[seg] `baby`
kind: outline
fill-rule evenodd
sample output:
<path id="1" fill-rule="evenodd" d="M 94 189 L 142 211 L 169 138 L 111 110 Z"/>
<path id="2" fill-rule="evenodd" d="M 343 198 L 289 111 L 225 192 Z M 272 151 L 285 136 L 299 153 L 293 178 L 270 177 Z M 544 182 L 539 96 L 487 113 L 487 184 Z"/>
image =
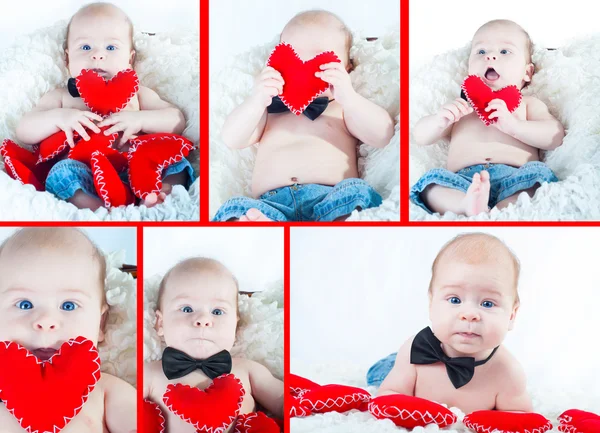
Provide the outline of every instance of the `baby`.
<path id="1" fill-rule="evenodd" d="M 57 88 L 45 94 L 34 109 L 22 118 L 16 129 L 16 137 L 22 144 L 33 145 L 61 130 L 65 132 L 69 145 L 74 146 L 73 133 L 77 132 L 85 141 L 90 140 L 87 129 L 99 134 L 101 127 L 110 127 L 103 134 L 119 133 L 120 138 L 115 144 L 119 150 L 127 150 L 129 140 L 138 135 L 163 132 L 181 134 L 185 126 L 184 116 L 178 108 L 160 98 L 153 90 L 140 85 L 138 92 L 123 110 L 104 118 L 90 111 L 81 98 L 72 96 L 66 87 Z M 77 77 L 83 69 L 93 69 L 107 81 L 121 71 L 133 68 L 136 53 L 133 44 L 133 25 L 122 10 L 109 3 L 94 3 L 83 7 L 72 17 L 67 28 L 65 47 L 66 64 L 71 77 Z M 104 205 L 96 193 L 92 173 L 88 166 L 75 160 L 63 159 L 51 169 L 46 182 L 46 189 L 59 198 L 67 201 L 80 208 L 96 209 Z M 194 175 L 191 164 L 185 159 L 166 168 L 163 172 L 163 188 L 161 194 L 150 194 L 143 204 L 150 206 L 162 201 L 174 184 L 190 185 Z"/>
<path id="2" fill-rule="evenodd" d="M 380 361 L 370 369 L 367 378 L 369 385 L 380 385 L 378 396 L 398 393 L 423 398 L 460 409 L 467 414 L 477 410 L 523 411 L 531 412 L 532 404 L 526 389 L 526 379 L 522 367 L 502 344 L 507 332 L 512 329 L 519 306 L 517 287 L 520 269 L 518 258 L 498 239 L 485 233 L 460 234 L 441 249 L 432 265 L 432 276 L 429 288 L 429 315 L 432 325 L 406 341 L 398 352 Z M 458 357 L 474 358 L 474 367 L 468 375 L 466 371 L 456 376 L 445 364 L 453 364 Z"/>
<path id="3" fill-rule="evenodd" d="M 239 317 L 238 310 L 238 282 L 229 270 L 218 261 L 206 258 L 192 258 L 179 263 L 166 274 L 160 285 L 157 303 L 156 320 L 156 331 L 164 340 L 170 351 L 175 350 L 196 359 L 206 359 L 222 351 L 230 351 L 234 344 Z M 224 371 L 219 374 L 233 373 L 242 383 L 246 392 L 239 414 L 246 414 L 255 411 L 257 402 L 265 409 L 279 417 L 283 417 L 283 399 L 284 393 L 283 382 L 273 377 L 267 368 L 256 362 L 242 358 L 232 358 L 231 371 Z M 200 370 L 195 370 L 188 374 L 170 379 L 166 377 L 167 372 L 174 369 L 172 365 L 163 364 L 163 359 L 146 364 L 144 374 L 144 396 L 160 405 L 166 420 L 167 433 L 192 433 L 196 431 L 192 424 L 187 423 L 169 410 L 163 403 L 163 397 L 168 384 L 180 383 L 203 389 L 212 384 L 212 379 Z M 232 427 L 226 431 L 233 431 Z"/>
<path id="4" fill-rule="evenodd" d="M 558 180 L 552 171 L 540 161 L 540 150 L 552 150 L 561 145 L 564 135 L 564 129 L 560 122 L 552 116 L 543 102 L 533 96 L 523 96 L 521 104 L 513 113 L 509 112 L 505 102 L 500 99 L 493 99 L 485 109 L 496 122 L 488 127 L 482 122 L 467 101 L 458 98 L 442 106 L 439 112 L 422 118 L 414 127 L 412 132 L 415 143 L 422 145 L 430 145 L 445 137 L 450 139 L 447 169 L 437 168 L 429 171 L 412 187 L 410 197 L 414 203 L 431 213 L 436 212 L 442 214 L 449 211 L 470 216 L 485 212 L 494 207 L 501 209 L 516 201 L 519 193 L 525 192 L 532 196 L 542 182 L 554 182 Z M 535 67 L 531 60 L 532 43 L 528 34 L 514 22 L 505 20 L 494 20 L 485 24 L 477 30 L 472 41 L 468 65 L 468 74 L 480 76 L 491 89 L 496 90 L 513 84 L 521 89 L 531 82 Z"/>
<path id="5" fill-rule="evenodd" d="M 333 51 L 342 61 L 324 64 L 315 75 L 330 85 L 328 90 L 318 96 L 330 99 L 324 111 L 313 120 L 306 115 L 297 116 L 289 111 L 276 113 L 268 107 L 282 104 L 276 97 L 282 94 L 285 84 L 281 74 L 271 67 L 265 67 L 255 80 L 251 95 L 227 117 L 222 130 L 222 140 L 231 149 L 240 149 L 258 143 L 252 182 L 252 197 L 235 197 L 223 204 L 214 217 L 215 221 L 239 220 L 244 221 L 329 221 L 346 218 L 354 209 L 379 206 L 382 200 L 379 194 L 358 176 L 356 147 L 359 141 L 378 148 L 386 146 L 394 132 L 392 119 L 385 110 L 361 96 L 353 89 L 349 74 L 352 68 L 349 53 L 352 43 L 352 34 L 338 17 L 326 11 L 308 11 L 299 14 L 290 20 L 281 33 L 280 41 L 291 45 L 303 61 L 309 60 L 323 51 Z"/>
<path id="6" fill-rule="evenodd" d="M 0 246 L 0 337 L 0 341 L 13 341 L 23 346 L 43 361 L 54 355 L 63 343 L 78 336 L 83 336 L 97 345 L 104 340 L 104 330 L 109 308 L 105 300 L 104 282 L 106 275 L 106 266 L 104 256 L 83 233 L 74 228 L 53 227 L 49 228 L 26 228 L 18 231 Z M 61 431 L 66 433 L 103 432 L 136 432 L 136 390 L 123 380 L 103 372 L 100 378 L 81 410 Z M 0 402 L 0 424 L 3 432 L 24 432 L 14 416 Z"/>

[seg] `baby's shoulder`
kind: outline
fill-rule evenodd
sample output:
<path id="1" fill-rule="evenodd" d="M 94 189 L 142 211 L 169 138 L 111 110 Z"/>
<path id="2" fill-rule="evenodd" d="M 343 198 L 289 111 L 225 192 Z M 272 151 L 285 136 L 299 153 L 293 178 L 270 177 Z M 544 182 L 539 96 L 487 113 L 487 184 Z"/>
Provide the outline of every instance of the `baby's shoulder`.
<path id="1" fill-rule="evenodd" d="M 62 87 L 58 87 L 44 94 L 36 106 L 45 109 L 58 108 L 62 108 L 64 104 L 64 99 L 66 96 L 70 96 L 66 88 Z"/>
<path id="2" fill-rule="evenodd" d="M 154 361 L 146 362 L 144 364 L 144 377 L 146 378 L 150 378 L 162 373 L 162 360 L 159 359 Z"/>
<path id="3" fill-rule="evenodd" d="M 120 378 L 111 374 L 103 372 L 99 380 L 97 385 L 105 394 L 109 392 L 119 392 L 125 390 L 133 389 L 132 385 Z"/>
<path id="4" fill-rule="evenodd" d="M 513 381 L 518 381 L 525 380 L 525 374 L 522 366 L 512 353 L 505 347 L 501 345 L 494 356 L 495 360 L 494 365 L 494 376 L 504 378 L 501 380 L 510 379 Z"/>

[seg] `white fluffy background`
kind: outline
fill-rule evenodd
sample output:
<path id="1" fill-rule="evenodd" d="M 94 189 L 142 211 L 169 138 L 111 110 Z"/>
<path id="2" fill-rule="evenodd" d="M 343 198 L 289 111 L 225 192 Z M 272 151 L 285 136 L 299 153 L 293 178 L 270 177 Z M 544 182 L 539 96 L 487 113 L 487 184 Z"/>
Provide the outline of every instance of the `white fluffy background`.
<path id="1" fill-rule="evenodd" d="M 284 319 L 284 311 L 283 284 L 281 280 L 270 284 L 262 291 L 254 292 L 251 297 L 244 295 L 239 296 L 240 321 L 235 343 L 231 352 L 232 356 L 250 359 L 265 365 L 275 377 L 283 381 Z M 156 304 L 159 286 L 163 275 L 156 275 L 144 280 L 144 361 L 148 362 L 160 359 L 165 346 L 154 329 Z"/>
<path id="2" fill-rule="evenodd" d="M 350 220 L 399 220 L 399 35 L 399 27 L 397 26 L 373 42 L 367 42 L 363 34 L 355 33 L 351 56 L 354 60 L 356 68 L 350 75 L 354 89 L 363 96 L 386 109 L 395 121 L 395 134 L 388 145 L 380 150 L 363 144 L 360 145 L 359 171 L 361 176 L 382 195 L 384 202 L 380 207 L 352 213 Z M 257 46 L 245 53 L 230 60 L 226 67 L 211 78 L 210 97 L 210 203 L 209 209 L 211 218 L 226 200 L 235 196 L 250 196 L 252 174 L 257 147 L 251 146 L 242 150 L 229 150 L 220 139 L 220 131 L 227 115 L 250 94 L 255 76 L 263 69 L 272 50 L 279 41 L 278 36 L 270 42 L 261 46 Z"/>
<path id="3" fill-rule="evenodd" d="M 107 303 L 110 307 L 105 332 L 105 341 L 99 344 L 99 351 L 102 364 L 101 371 L 114 375 L 126 381 L 135 387 L 136 381 L 136 281 L 130 274 L 120 271 L 120 269 L 124 263 L 125 251 L 119 251 L 106 254 L 107 268 L 107 275 L 105 287 Z"/>
<path id="4" fill-rule="evenodd" d="M 13 46 L 4 52 L 0 60 L 0 139 L 9 138 L 16 141 L 15 130 L 19 119 L 34 107 L 43 95 L 54 88 L 65 85 L 69 76 L 66 68 L 62 46 L 66 32 L 66 21 L 61 21 L 53 26 L 39 30 L 29 35 L 18 38 Z M 166 32 L 151 36 L 137 32 L 133 36 L 137 53 L 135 68 L 142 84 L 154 90 L 164 99 L 174 104 L 182 110 L 187 121 L 186 128 L 183 134 L 197 145 L 199 141 L 199 40 L 198 32 Z M 11 179 L 4 171 L 4 165 L 0 161 L 0 219 L 9 220 L 199 220 L 199 178 L 195 181 L 189 191 L 178 185 L 164 203 L 151 208 L 133 206 L 114 208 L 109 211 L 103 208 L 96 211 L 80 210 L 46 192 L 36 192 L 32 186 L 25 186 Z M 190 158 L 194 167 L 198 172 L 198 151 L 194 151 Z"/>
<path id="5" fill-rule="evenodd" d="M 521 195 L 517 203 L 501 210 L 468 218 L 447 213 L 443 216 L 429 214 L 410 202 L 410 220 L 571 220 L 600 219 L 600 111 L 597 104 L 600 99 L 600 58 L 597 54 L 600 49 L 600 34 L 596 36 L 573 40 L 555 51 L 535 47 L 533 58 L 536 68 L 530 88 L 526 93 L 535 96 L 548 105 L 550 112 L 562 122 L 567 133 L 562 146 L 553 151 L 547 153 L 545 161 L 561 182 L 541 186 L 532 199 L 525 194 Z M 421 117 L 438 111 L 443 103 L 460 96 L 460 85 L 467 73 L 468 46 L 438 56 L 411 76 L 410 93 L 410 123 L 411 129 Z M 414 184 L 428 169 L 445 166 L 448 152 L 448 140 L 426 147 L 417 146 L 411 139 L 410 148 L 410 185 Z"/>

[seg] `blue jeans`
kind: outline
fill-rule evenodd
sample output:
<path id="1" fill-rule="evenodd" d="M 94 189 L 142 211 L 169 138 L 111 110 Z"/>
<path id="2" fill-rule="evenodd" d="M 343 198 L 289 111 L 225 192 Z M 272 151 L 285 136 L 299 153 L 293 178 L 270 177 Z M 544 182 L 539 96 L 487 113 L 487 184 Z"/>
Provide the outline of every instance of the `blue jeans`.
<path id="1" fill-rule="evenodd" d="M 557 182 L 558 179 L 547 165 L 538 161 L 531 161 L 520 167 L 515 167 L 502 164 L 480 164 L 464 168 L 455 173 L 443 168 L 435 168 L 424 174 L 411 188 L 410 197 L 413 202 L 428 212 L 433 213 L 423 202 L 421 194 L 428 185 L 435 184 L 466 192 L 472 182 L 474 174 L 479 173 L 483 170 L 489 171 L 490 179 L 490 196 L 488 202 L 489 208 L 493 208 L 501 201 L 517 193 L 528 189 L 544 182 Z"/>
<path id="2" fill-rule="evenodd" d="M 46 190 L 62 200 L 67 200 L 73 196 L 78 189 L 91 196 L 97 197 L 92 171 L 86 164 L 72 159 L 63 159 L 54 165 L 50 171 L 46 180 Z M 168 175 L 175 174 L 185 171 L 188 173 L 188 181 L 186 187 L 187 189 L 194 180 L 194 172 L 192 166 L 186 158 L 165 168 L 162 175 L 163 179 Z M 124 172 L 119 175 L 124 182 L 128 184 L 128 172 Z"/>
<path id="3" fill-rule="evenodd" d="M 392 353 L 386 357 L 379 360 L 374 365 L 370 367 L 367 373 L 366 379 L 369 386 L 374 386 L 379 387 L 384 380 L 395 365 L 395 360 L 398 353 Z"/>
<path id="4" fill-rule="evenodd" d="M 275 221 L 332 221 L 339 217 L 350 214 L 353 210 L 359 207 L 365 209 L 381 205 L 382 199 L 380 195 L 362 179 L 350 178 L 342 181 L 334 186 L 330 186 L 315 184 L 296 184 L 275 189 L 267 192 L 256 199 L 245 197 L 235 197 L 225 202 L 218 210 L 213 221 L 226 221 L 238 218 L 246 214 L 249 209 L 255 208 L 262 212 L 265 216 Z"/>

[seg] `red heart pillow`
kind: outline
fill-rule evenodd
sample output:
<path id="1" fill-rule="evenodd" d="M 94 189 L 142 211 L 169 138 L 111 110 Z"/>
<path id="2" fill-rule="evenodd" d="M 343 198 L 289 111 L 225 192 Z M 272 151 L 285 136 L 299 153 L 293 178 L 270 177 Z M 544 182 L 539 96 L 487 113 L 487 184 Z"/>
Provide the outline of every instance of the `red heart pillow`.
<path id="1" fill-rule="evenodd" d="M 491 100 L 496 99 L 502 99 L 506 104 L 509 112 L 513 112 L 517 109 L 521 102 L 522 97 L 521 93 L 517 87 L 513 85 L 507 86 L 498 90 L 492 90 L 479 76 L 473 75 L 468 75 L 465 79 L 461 87 L 470 103 L 482 121 L 488 126 L 497 121 L 496 117 L 490 120 L 489 116 L 495 111 L 486 112 L 485 109 Z"/>
<path id="2" fill-rule="evenodd" d="M 41 361 L 25 348 L 14 342 L 0 342 L 0 398 L 9 412 L 16 418 L 22 428 L 30 432 L 50 432 L 57 433 L 65 427 L 80 411 L 100 377 L 100 359 L 97 350 L 91 341 L 80 336 L 62 344 L 58 352 L 46 361 Z"/>
<path id="3" fill-rule="evenodd" d="M 112 147 L 119 134 L 117 132 L 107 136 L 102 132 L 109 127 L 103 128 L 101 133 L 90 133 L 90 141 L 80 140 L 75 147 L 70 150 L 67 156 L 70 159 L 79 161 L 89 166 L 92 154 L 97 151 L 104 154 L 118 172 L 124 171 L 128 165 L 127 156 L 126 156 Z"/>
<path id="4" fill-rule="evenodd" d="M 373 398 L 369 404 L 369 411 L 378 419 L 389 419 L 398 426 L 410 429 L 420 426 L 424 427 L 429 424 L 436 424 L 441 428 L 449 426 L 453 424 L 457 421 L 457 416 L 447 408 L 435 402 L 417 397 L 399 394 L 386 395 Z"/>
<path id="5" fill-rule="evenodd" d="M 600 432 L 600 418 L 597 414 L 576 409 L 571 409 L 562 413 L 558 418 L 560 424 L 558 428 L 559 431 L 567 433 L 596 433 Z"/>
<path id="6" fill-rule="evenodd" d="M 105 207 L 109 208 L 111 207 L 126 206 L 135 202 L 135 198 L 129 187 L 123 183 L 113 165 L 107 157 L 98 151 L 95 151 L 91 156 L 90 161 L 95 187 L 98 194 L 104 201 Z"/>
<path id="7" fill-rule="evenodd" d="M 182 136 L 171 134 L 147 134 L 139 137 L 130 141 L 131 146 L 129 150 L 129 178 L 132 189 L 135 195 L 141 199 L 145 199 L 148 194 L 153 193 L 159 193 L 162 187 L 162 172 L 164 168 L 185 158 L 194 147 L 193 143 Z"/>
<path id="8" fill-rule="evenodd" d="M 82 71 L 80 75 L 76 78 L 76 86 L 82 99 L 92 112 L 104 117 L 120 111 L 124 109 L 137 92 L 139 88 L 139 81 L 135 71 L 128 69 L 118 72 L 111 80 L 106 80 L 96 72 L 88 69 Z"/>
<path id="9" fill-rule="evenodd" d="M 293 374 L 289 374 L 287 382 L 289 389 L 290 394 L 294 396 L 300 396 L 309 390 L 319 387 L 320 385 L 310 380 L 300 376 Z"/>
<path id="10" fill-rule="evenodd" d="M 49 161 L 57 157 L 68 149 L 69 145 L 66 136 L 65 132 L 61 130 L 41 141 L 39 148 L 39 154 L 37 163 L 40 164 L 44 162 Z M 78 133 L 74 130 L 73 135 L 74 142 L 77 143 L 81 138 Z"/>
<path id="11" fill-rule="evenodd" d="M 318 387 L 308 391 L 300 397 L 301 403 L 305 404 L 308 403 L 308 407 L 312 413 L 324 413 L 333 411 L 340 412 L 345 412 L 354 409 L 365 410 L 365 404 L 369 402 L 371 395 L 366 391 L 360 388 L 353 387 L 342 385 L 331 384 Z"/>
<path id="12" fill-rule="evenodd" d="M 245 393 L 243 386 L 240 380 L 232 374 L 225 374 L 214 379 L 212 384 L 204 390 L 181 384 L 169 384 L 163 397 L 163 401 L 169 410 L 185 421 L 191 424 L 198 430 L 205 430 L 216 433 L 222 432 L 235 421 L 241 407 Z"/>
<path id="13" fill-rule="evenodd" d="M 261 412 L 254 412 L 246 414 L 240 415 L 237 420 L 234 433 L 280 433 L 280 428 L 276 422 Z"/>
<path id="14" fill-rule="evenodd" d="M 542 415 L 535 413 L 523 413 L 509 412 L 490 410 L 472 412 L 462 420 L 465 426 L 480 433 L 488 433 L 492 431 L 498 431 L 498 433 L 543 433 L 553 428 L 550 421 Z"/>
<path id="15" fill-rule="evenodd" d="M 321 93 L 329 88 L 329 84 L 321 79 L 315 76 L 315 72 L 321 72 L 320 65 L 333 62 L 342 62 L 333 51 L 324 52 L 307 61 L 302 61 L 291 45 L 284 43 L 280 43 L 273 50 L 267 62 L 267 66 L 270 66 L 280 72 L 284 81 L 283 92 L 280 96 L 281 101 L 296 115 L 301 115 L 308 105 Z"/>
<path id="16" fill-rule="evenodd" d="M 0 153 L 3 157 L 6 170 L 10 177 L 24 184 L 32 184 L 39 192 L 44 190 L 44 179 L 39 179 L 35 171 L 37 155 L 19 146 L 9 139 L 5 139 L 0 147 Z"/>
<path id="17" fill-rule="evenodd" d="M 302 417 L 307 416 L 312 414 L 311 408 L 312 404 L 307 400 L 302 401 L 299 397 L 291 396 L 290 413 L 290 417 Z"/>
<path id="18" fill-rule="evenodd" d="M 143 404 L 144 432 L 147 433 L 164 433 L 165 429 L 165 419 L 160 408 L 158 404 L 151 401 L 147 399 L 144 399 Z"/>

